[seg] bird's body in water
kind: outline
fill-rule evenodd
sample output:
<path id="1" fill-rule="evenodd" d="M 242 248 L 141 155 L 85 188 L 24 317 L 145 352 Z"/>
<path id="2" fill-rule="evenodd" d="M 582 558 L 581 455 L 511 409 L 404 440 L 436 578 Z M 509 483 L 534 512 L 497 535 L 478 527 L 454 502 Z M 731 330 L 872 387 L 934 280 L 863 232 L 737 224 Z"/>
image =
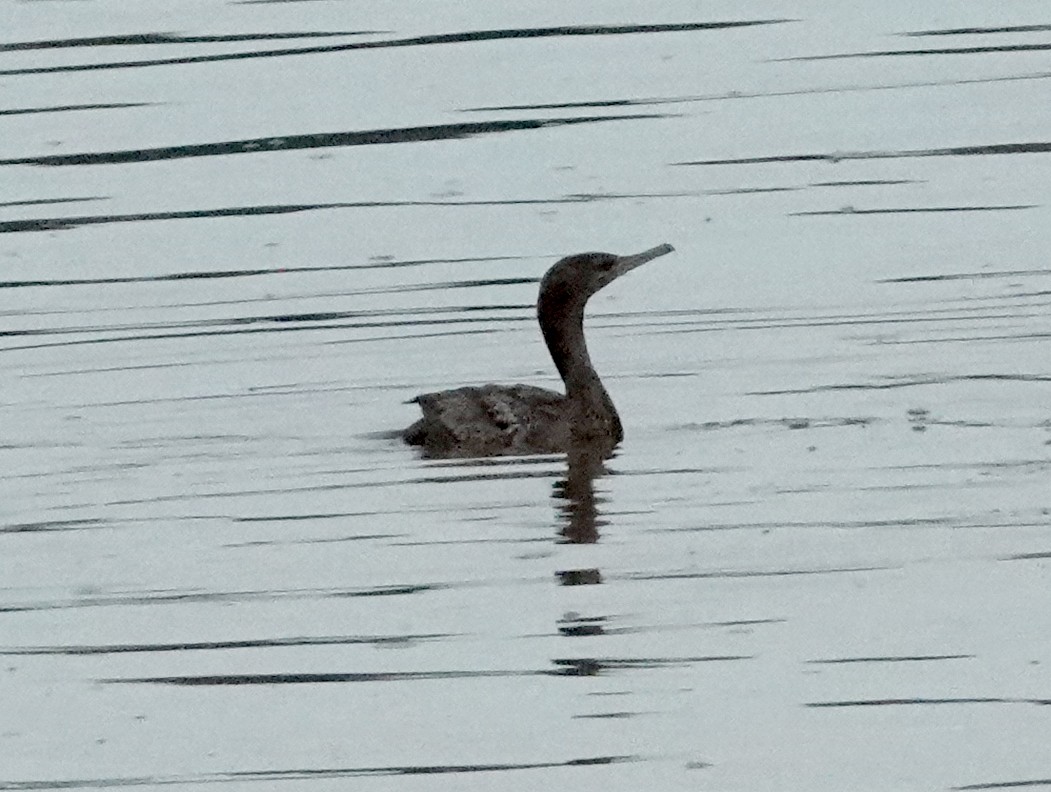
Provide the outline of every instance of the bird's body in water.
<path id="1" fill-rule="evenodd" d="M 644 263 L 673 251 L 672 245 L 665 244 L 635 255 L 617 256 L 606 253 L 584 253 L 563 258 L 550 268 L 541 281 L 537 312 L 545 343 L 565 384 L 566 394 L 527 385 L 484 385 L 423 394 L 412 400 L 420 405 L 424 416 L 402 433 L 406 443 L 423 447 L 424 454 L 434 457 L 469 457 L 567 452 L 584 449 L 608 453 L 623 439 L 623 430 L 614 404 L 590 361 L 583 332 L 584 307 L 589 298 L 612 281 Z"/>

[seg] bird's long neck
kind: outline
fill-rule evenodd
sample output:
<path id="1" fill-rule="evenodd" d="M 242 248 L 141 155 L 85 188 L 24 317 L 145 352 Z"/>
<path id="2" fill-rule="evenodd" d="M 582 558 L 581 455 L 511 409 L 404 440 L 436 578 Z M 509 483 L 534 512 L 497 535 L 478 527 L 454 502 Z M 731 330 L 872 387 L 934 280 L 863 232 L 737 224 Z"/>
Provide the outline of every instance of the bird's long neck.
<path id="1" fill-rule="evenodd" d="M 572 431 L 575 438 L 585 442 L 601 438 L 617 443 L 622 439 L 622 428 L 618 414 L 590 359 L 583 331 L 584 302 L 554 303 L 542 295 L 538 307 L 538 317 L 549 352 L 564 382 L 573 422 Z"/>

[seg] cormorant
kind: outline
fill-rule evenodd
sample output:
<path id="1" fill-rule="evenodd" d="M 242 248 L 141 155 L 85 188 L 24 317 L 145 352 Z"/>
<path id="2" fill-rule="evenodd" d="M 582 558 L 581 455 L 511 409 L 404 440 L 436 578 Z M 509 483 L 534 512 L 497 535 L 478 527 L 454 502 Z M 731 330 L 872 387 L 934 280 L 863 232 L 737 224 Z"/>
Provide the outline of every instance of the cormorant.
<path id="1" fill-rule="evenodd" d="M 616 410 L 589 357 L 582 328 L 586 300 L 620 276 L 653 259 L 673 251 L 672 245 L 664 244 L 637 254 L 622 256 L 605 253 L 586 253 L 567 256 L 551 267 L 541 281 L 537 309 L 538 320 L 549 352 L 565 384 L 566 394 L 522 384 L 472 386 L 419 395 L 411 401 L 419 404 L 424 416 L 403 432 L 406 443 L 423 447 L 424 454 L 431 457 L 472 457 L 556 453 L 582 449 L 610 452 L 623 438 L 622 426 Z"/>

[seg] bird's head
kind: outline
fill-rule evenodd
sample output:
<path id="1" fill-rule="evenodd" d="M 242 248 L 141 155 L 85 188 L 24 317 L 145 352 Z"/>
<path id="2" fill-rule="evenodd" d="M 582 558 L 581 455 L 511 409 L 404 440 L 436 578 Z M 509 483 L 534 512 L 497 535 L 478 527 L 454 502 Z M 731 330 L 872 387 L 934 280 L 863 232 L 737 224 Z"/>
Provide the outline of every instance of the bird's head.
<path id="1" fill-rule="evenodd" d="M 540 295 L 541 302 L 566 306 L 578 304 L 582 307 L 588 298 L 624 274 L 653 259 L 673 251 L 673 247 L 667 243 L 637 254 L 622 256 L 599 252 L 575 254 L 561 259 L 548 270 L 541 282 Z"/>

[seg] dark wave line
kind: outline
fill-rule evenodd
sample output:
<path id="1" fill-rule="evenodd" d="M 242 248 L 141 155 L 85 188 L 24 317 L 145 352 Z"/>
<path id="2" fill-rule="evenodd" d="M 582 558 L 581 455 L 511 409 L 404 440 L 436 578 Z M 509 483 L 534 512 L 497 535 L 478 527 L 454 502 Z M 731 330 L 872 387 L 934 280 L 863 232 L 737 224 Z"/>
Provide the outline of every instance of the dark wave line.
<path id="1" fill-rule="evenodd" d="M 816 182 L 812 182 L 807 186 L 814 187 L 873 186 L 886 186 L 910 184 L 925 183 L 920 181 L 911 179 L 869 179 L 865 180 L 851 180 Z"/>
<path id="2" fill-rule="evenodd" d="M 658 98 L 640 99 L 619 99 L 584 101 L 521 104 L 517 105 L 497 105 L 463 108 L 458 112 L 469 113 L 503 111 L 539 110 L 618 107 L 628 107 L 642 105 L 680 102 L 699 101 L 694 97 L 667 99 Z"/>
<path id="3" fill-rule="evenodd" d="M 991 278 L 1044 276 L 1051 274 L 1051 269 L 1036 269 L 1032 270 L 1002 270 L 991 272 L 972 272 L 932 275 L 909 276 L 876 280 L 875 283 L 907 283 L 941 281 L 960 280 L 987 279 Z"/>
<path id="4" fill-rule="evenodd" d="M 143 644 L 84 645 L 18 647 L 0 650 L 0 655 L 56 655 L 77 656 L 136 653 L 218 650 L 299 646 L 357 645 L 398 645 L 419 641 L 449 638 L 454 634 L 442 633 L 378 636 L 309 636 L 244 640 Z"/>
<path id="5" fill-rule="evenodd" d="M 153 148 L 116 151 L 16 158 L 0 160 L 0 165 L 43 165 L 52 166 L 122 164 L 186 158 L 334 147 L 389 144 L 462 139 L 478 135 L 600 122 L 662 118 L 668 116 L 656 114 L 620 115 L 495 121 L 331 133 L 315 133 Z"/>
<path id="6" fill-rule="evenodd" d="M 62 198 L 40 199 L 33 199 L 18 201 L 0 202 L 0 208 L 5 207 L 24 206 L 47 205 L 108 200 L 108 197 L 102 196 L 96 196 L 92 197 L 76 197 Z"/>
<path id="7" fill-rule="evenodd" d="M 891 50 L 855 53 L 843 53 L 827 55 L 809 56 L 799 56 L 787 58 L 773 59 L 773 62 L 814 61 L 842 59 L 904 56 L 945 55 L 1046 51 L 1051 50 L 1051 44 L 1016 44 L 1011 45 L 985 46 L 904 50 Z"/>
<path id="8" fill-rule="evenodd" d="M 913 662 L 921 662 L 963 659 L 974 659 L 976 655 L 958 654 L 948 654 L 944 655 L 918 655 L 896 656 L 855 657 L 808 660 L 807 664 L 847 664 Z"/>
<path id="9" fill-rule="evenodd" d="M 1043 560 L 1046 559 L 1051 559 L 1051 551 L 1046 552 L 1038 552 L 1018 554 L 1004 557 L 998 560 L 1005 561 Z"/>
<path id="10" fill-rule="evenodd" d="M 962 792 L 966 790 L 993 790 L 1012 789 L 1036 787 L 1040 786 L 1045 787 L 1051 787 L 1051 777 L 1040 779 L 1030 779 L 1014 781 L 981 783 L 959 786 L 951 788 L 956 792 Z"/>
<path id="11" fill-rule="evenodd" d="M 952 376 L 940 376 L 918 377 L 888 382 L 849 383 L 822 385 L 805 388 L 750 392 L 748 395 L 783 395 L 813 393 L 827 391 L 869 390 L 885 390 L 930 385 L 943 385 L 951 382 L 964 381 L 996 381 L 1019 382 L 1051 382 L 1051 375 L 1033 374 L 968 374 Z"/>
<path id="12" fill-rule="evenodd" d="M 983 211 L 1018 210 L 1037 208 L 1039 205 L 996 205 L 994 206 L 968 206 L 946 207 L 913 207 L 868 209 L 844 208 L 833 210 L 819 210 L 788 213 L 788 216 L 828 216 L 837 215 L 841 216 L 922 213 L 945 213 Z"/>
<path id="13" fill-rule="evenodd" d="M 151 106 L 156 103 L 144 102 L 132 102 L 128 103 L 104 103 L 69 105 L 62 105 L 49 107 L 29 108 L 0 109 L 0 116 L 61 112 L 106 109 L 119 109 Z"/>
<path id="14" fill-rule="evenodd" d="M 370 311 L 320 311 L 300 313 L 261 315 L 162 322 L 144 322 L 132 324 L 90 325 L 63 327 L 47 327 L 28 329 L 0 329 L 0 337 L 24 337 L 114 332 L 162 330 L 172 331 L 181 329 L 242 327 L 258 324 L 302 324 L 314 322 L 335 322 L 346 319 L 367 319 L 382 316 L 404 316 L 405 311 L 394 311 L 387 313 L 378 313 Z M 330 328 L 354 329 L 428 327 L 447 325 L 519 323 L 526 320 L 522 317 L 510 316 L 457 316 L 453 318 L 435 318 L 434 314 L 447 313 L 472 313 L 491 310 L 454 307 L 450 310 L 426 310 L 427 318 L 401 318 L 382 321 L 365 321 L 341 322 L 337 325 L 326 325 Z M 508 310 L 520 310 L 523 306 L 503 306 Z"/>
<path id="15" fill-rule="evenodd" d="M 284 600 L 291 599 L 356 598 L 411 595 L 452 588 L 459 584 L 445 583 L 421 583 L 417 584 L 392 584 L 352 589 L 299 589 L 206 591 L 194 590 L 148 591 L 87 596 L 69 600 L 49 601 L 36 601 L 0 606 L 0 613 L 14 613 L 119 606 L 169 605 L 187 603 L 211 603 Z M 169 496 L 160 500 L 177 500 L 178 496 Z"/>
<path id="16" fill-rule="evenodd" d="M 228 53 L 202 56 L 190 56 L 173 58 L 13 69 L 0 71 L 0 75 L 8 76 L 140 67 L 211 62 L 256 58 L 290 56 L 370 49 L 469 43 L 510 39 L 525 39 L 559 37 L 602 36 L 646 33 L 683 32 L 733 28 L 782 23 L 792 21 L 787 19 L 770 19 L 720 22 L 608 26 L 573 26 L 475 31 L 447 34 L 438 34 L 391 40 L 249 52 Z"/>
<path id="17" fill-rule="evenodd" d="M 205 338 L 222 336 L 264 333 L 281 333 L 311 331 L 341 330 L 346 328 L 345 324 L 331 324 L 301 325 L 229 329 L 160 333 L 67 340 L 55 342 L 36 343 L 17 346 L 0 347 L 0 353 L 34 350 L 38 349 L 129 342 Z M 393 338 L 427 338 L 492 333 L 491 328 L 473 329 L 445 330 L 440 332 L 409 335 L 387 336 L 381 339 L 373 338 L 345 339 L 326 343 L 355 343 Z M 460 322 L 447 320 L 438 324 L 463 324 Z M 510 321 L 506 320 L 491 319 L 485 322 Z M 421 480 L 414 483 L 429 483 L 431 480 Z"/>
<path id="18" fill-rule="evenodd" d="M 722 332 L 728 329 L 741 331 L 846 326 L 928 324 L 939 324 L 949 321 L 988 321 L 1001 319 L 1016 320 L 1022 318 L 1017 311 L 1012 313 L 986 314 L 984 309 L 978 309 L 981 313 L 977 315 L 973 309 L 956 314 L 948 313 L 957 309 L 941 309 L 938 315 L 927 316 L 918 314 L 890 315 L 825 316 L 776 318 L 772 317 L 722 321 L 666 323 L 654 324 L 655 328 L 668 328 L 649 331 L 662 334 L 676 334 Z M 1043 313 L 1032 312 L 1024 315 L 1024 318 L 1043 317 Z M 880 343 L 891 344 L 896 342 L 887 340 Z"/>
<path id="19" fill-rule="evenodd" d="M 469 107 L 458 110 L 464 113 L 550 109 L 567 109 L 597 107 L 624 107 L 663 104 L 676 104 L 721 101 L 730 101 L 875 91 L 882 91 L 931 87 L 955 87 L 968 85 L 1051 79 L 1051 72 L 1040 73 L 977 78 L 854 85 L 806 88 L 789 90 L 748 92 L 735 90 L 713 94 L 591 100 Z"/>
<path id="20" fill-rule="evenodd" d="M 681 533 L 686 532 L 741 530 L 752 531 L 779 528 L 805 529 L 865 530 L 887 528 L 941 529 L 947 527 L 955 529 L 972 528 L 1001 528 L 1006 526 L 1001 514 L 987 512 L 963 517 L 947 516 L 890 518 L 886 519 L 786 521 L 760 521 L 713 523 L 692 527 L 664 528 L 661 532 Z M 1037 509 L 1035 514 L 1021 523 L 1005 523 L 1012 526 L 1035 527 L 1044 524 L 1041 520 L 1044 516 Z"/>
<path id="21" fill-rule="evenodd" d="M 956 35 L 987 34 L 1031 32 L 1042 32 L 1051 31 L 1051 25 L 1042 24 L 993 27 L 974 27 L 918 31 L 901 33 L 900 36 L 914 37 Z"/>
<path id="22" fill-rule="evenodd" d="M 219 279 L 266 276 L 284 276 L 304 273 L 413 267 L 437 263 L 470 263 L 510 261 L 521 257 L 504 256 L 443 259 L 423 259 L 396 261 L 372 262 L 361 264 L 302 266 L 286 268 L 262 268 L 252 269 L 178 272 L 155 275 L 89 278 L 0 281 L 0 288 L 16 288 L 143 283 L 174 281 Z M 529 284 L 538 282 L 539 278 L 511 277 L 415 284 L 359 290 L 343 293 L 339 295 L 406 293 L 422 291 L 475 288 L 479 287 Z M 245 300 L 222 301 L 222 303 L 241 303 Z"/>
<path id="23" fill-rule="evenodd" d="M 101 679 L 100 682 L 111 684 L 150 684 L 184 686 L 224 686 L 346 683 L 379 682 L 395 682 L 450 679 L 496 678 L 546 675 L 550 672 L 528 670 L 524 671 L 508 670 L 493 671 L 477 670 L 456 670 L 454 671 L 358 672 L 238 674 Z"/>
<path id="24" fill-rule="evenodd" d="M 251 216 L 293 213 L 323 209 L 338 208 L 341 204 L 305 204 L 297 205 L 259 206 L 216 209 L 212 210 L 194 210 L 116 215 L 88 216 L 47 218 L 0 222 L 0 233 L 13 233 L 61 230 L 81 226 L 125 222 L 240 216 Z"/>
<path id="25" fill-rule="evenodd" d="M 80 530 L 107 527 L 111 527 L 113 523 L 97 518 L 61 520 L 37 522 L 6 524 L 0 525 L 0 534 L 11 533 L 29 533 L 59 531 Z"/>
<path id="26" fill-rule="evenodd" d="M 700 579 L 789 577 L 797 576 L 820 575 L 882 571 L 886 571 L 890 567 L 862 566 L 856 567 L 842 567 L 759 570 L 724 570 L 701 572 L 634 573 L 630 573 L 624 576 L 631 580 L 677 580 Z"/>
<path id="27" fill-rule="evenodd" d="M 85 47 L 114 46 L 157 45 L 197 43 L 215 43 L 306 38 L 322 38 L 361 35 L 372 35 L 385 33 L 389 31 L 365 30 L 363 31 L 340 31 L 328 32 L 311 31 L 276 33 L 265 33 L 187 36 L 170 33 L 148 33 L 125 35 L 88 37 L 18 42 L 0 44 L 0 52 Z"/>
<path id="28" fill-rule="evenodd" d="M 483 201 L 375 201 L 236 207 L 202 210 L 191 210 L 139 213 L 120 215 L 76 216 L 32 219 L 0 222 L 0 234 L 62 230 L 81 226 L 117 223 L 285 214 L 332 209 L 428 207 L 486 206 L 555 205 L 586 203 L 598 200 L 608 200 L 673 197 L 687 197 L 686 195 L 669 194 L 657 195 L 565 196 L 561 198 L 539 199 L 516 199 Z"/>
<path id="29" fill-rule="evenodd" d="M 1041 332 L 1037 333 L 1015 332 L 1006 332 L 1000 334 L 978 335 L 963 335 L 923 338 L 916 338 L 901 340 L 889 339 L 876 342 L 890 346 L 895 345 L 910 345 L 956 343 L 968 343 L 998 341 L 1023 342 L 1042 340 L 1051 338 L 1051 333 Z"/>
<path id="30" fill-rule="evenodd" d="M 173 775 L 110 777 L 75 779 L 41 779 L 25 781 L 0 782 L 0 790 L 61 790 L 128 788 L 132 787 L 213 784 L 217 783 L 303 780 L 310 781 L 359 777 L 403 776 L 476 773 L 597 766 L 641 760 L 638 756 L 598 756 L 558 761 L 540 762 L 474 764 L 454 765 L 415 765 L 360 767 L 315 767 Z"/>
<path id="31" fill-rule="evenodd" d="M 1051 705 L 1051 700 L 1037 699 L 988 697 L 960 697 L 956 698 L 913 698 L 857 700 L 818 702 L 808 702 L 805 706 L 815 708 L 834 708 L 886 706 L 933 705 L 1005 703 L 1010 704 L 1022 703 L 1042 705 Z"/>
<path id="32" fill-rule="evenodd" d="M 108 684 L 153 684 L 197 687 L 259 685 L 393 682 L 543 676 L 593 676 L 609 671 L 615 671 L 665 668 L 699 663 L 750 660 L 752 656 L 734 655 L 705 655 L 707 656 L 616 658 L 552 658 L 553 669 L 504 669 L 498 670 L 468 669 L 421 671 L 337 672 L 311 672 L 193 675 L 181 675 L 161 677 L 113 678 L 98 680 Z"/>
<path id="33" fill-rule="evenodd" d="M 932 149 L 892 151 L 843 152 L 829 153 L 782 155 L 758 157 L 704 160 L 676 162 L 670 164 L 678 166 L 728 165 L 807 161 L 825 161 L 834 163 L 846 160 L 863 159 L 882 159 L 922 157 L 994 155 L 1051 153 L 1051 142 L 1030 142 L 1022 143 L 993 144 Z"/>

